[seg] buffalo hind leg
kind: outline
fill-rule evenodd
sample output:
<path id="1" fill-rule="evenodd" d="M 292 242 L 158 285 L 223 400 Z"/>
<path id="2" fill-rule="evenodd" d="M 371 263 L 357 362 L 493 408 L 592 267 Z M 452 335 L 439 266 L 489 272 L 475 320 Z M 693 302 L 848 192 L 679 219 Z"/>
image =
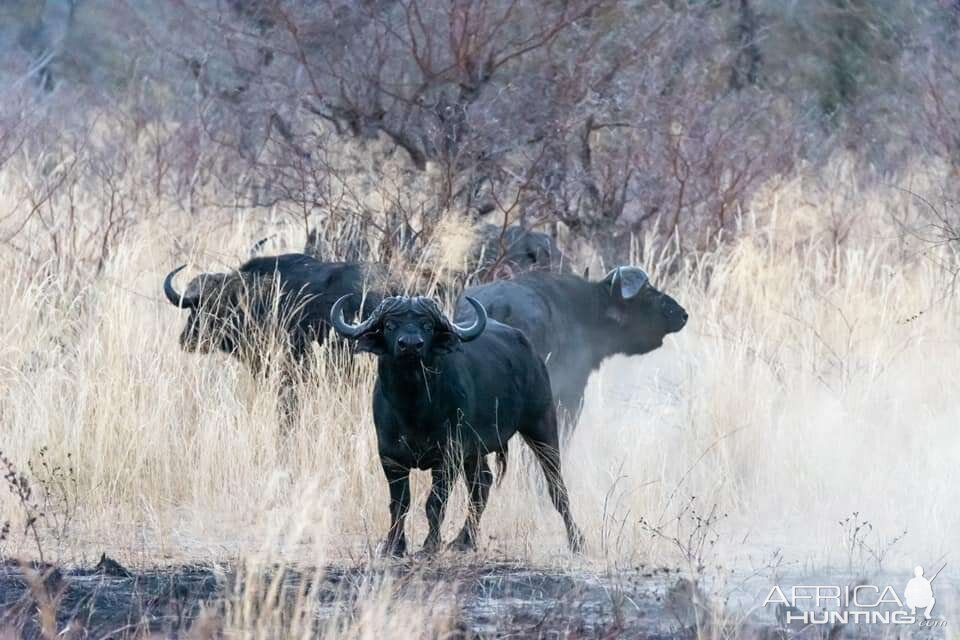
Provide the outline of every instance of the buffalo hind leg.
<path id="1" fill-rule="evenodd" d="M 486 460 L 485 456 L 479 454 L 474 458 L 464 458 L 464 474 L 469 493 L 469 504 L 467 518 L 463 528 L 455 540 L 451 544 L 451 548 L 462 551 L 475 550 L 479 529 L 480 521 L 488 500 L 491 486 L 493 482 L 493 475 Z"/>
<path id="2" fill-rule="evenodd" d="M 450 489 L 458 474 L 448 465 L 441 466 L 431 469 L 432 483 L 431 492 L 426 502 L 426 516 L 428 521 L 429 529 L 427 536 L 423 544 L 423 552 L 432 553 L 438 549 L 440 542 L 440 530 L 444 517 Z"/>
<path id="3" fill-rule="evenodd" d="M 570 549 L 577 554 L 581 551 L 584 543 L 583 536 L 574 520 L 570 509 L 568 493 L 562 476 L 556 413 L 549 411 L 536 427 L 530 431 L 520 430 L 521 435 L 534 453 L 543 471 L 552 503 L 563 519 Z"/>
<path id="4" fill-rule="evenodd" d="M 386 538 L 381 548 L 381 555 L 399 557 L 404 555 L 406 551 L 406 540 L 404 530 L 405 519 L 409 509 L 410 503 L 409 470 L 388 460 L 381 460 L 383 468 L 389 486 L 390 500 L 389 508 L 391 524 Z"/>

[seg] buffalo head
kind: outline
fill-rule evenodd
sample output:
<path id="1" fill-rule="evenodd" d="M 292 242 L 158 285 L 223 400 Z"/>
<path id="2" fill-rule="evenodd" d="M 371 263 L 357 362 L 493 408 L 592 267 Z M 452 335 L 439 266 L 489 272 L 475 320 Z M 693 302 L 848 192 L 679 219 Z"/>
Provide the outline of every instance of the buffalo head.
<path id="1" fill-rule="evenodd" d="M 483 279 L 490 277 L 510 277 L 522 272 L 535 271 L 563 270 L 564 264 L 562 254 L 550 236 L 546 234 L 522 228 L 518 225 L 512 225 L 505 228 L 491 224 L 484 224 L 480 230 L 481 241 L 477 249 L 478 271 Z"/>
<path id="2" fill-rule="evenodd" d="M 255 336 L 264 325 L 264 318 L 273 306 L 263 292 L 272 290 L 270 279 L 237 272 L 225 273 L 203 273 L 189 282 L 182 294 L 173 287 L 173 279 L 186 265 L 172 271 L 165 277 L 163 285 L 165 296 L 171 304 L 190 312 L 187 322 L 180 336 L 180 343 L 183 350 L 189 352 L 209 353 L 218 349 L 227 353 L 238 355 L 257 340 Z"/>
<path id="3" fill-rule="evenodd" d="M 459 348 L 460 342 L 468 342 L 480 336 L 486 327 L 487 315 L 483 305 L 471 298 L 466 298 L 478 316 L 471 326 L 459 326 L 447 318 L 433 299 L 417 296 L 397 296 L 385 298 L 366 320 L 358 324 L 349 324 L 344 320 L 343 307 L 349 295 L 340 298 L 333 306 L 331 312 L 331 324 L 340 335 L 356 341 L 357 350 L 414 362 L 429 361 L 436 355 L 448 353 Z"/>
<path id="4" fill-rule="evenodd" d="M 688 314 L 676 300 L 655 288 L 650 282 L 648 276 L 641 268 L 633 266 L 621 266 L 610 271 L 602 281 L 609 297 L 605 309 L 605 316 L 617 325 L 617 351 L 633 355 L 646 353 L 660 347 L 666 335 L 680 331 L 687 322 Z"/>

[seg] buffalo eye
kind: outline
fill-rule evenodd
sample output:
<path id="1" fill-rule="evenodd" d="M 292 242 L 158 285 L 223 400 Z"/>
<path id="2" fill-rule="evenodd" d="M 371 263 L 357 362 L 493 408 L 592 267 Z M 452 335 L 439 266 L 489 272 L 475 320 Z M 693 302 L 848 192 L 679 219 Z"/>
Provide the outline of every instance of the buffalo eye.
<path id="1" fill-rule="evenodd" d="M 396 327 L 396 323 L 392 321 L 386 321 L 384 324 L 384 328 L 388 331 L 392 331 L 397 328 Z"/>
<path id="2" fill-rule="evenodd" d="M 433 324 L 434 323 L 425 321 L 421 323 L 421 328 L 425 331 L 429 332 L 433 330 Z"/>

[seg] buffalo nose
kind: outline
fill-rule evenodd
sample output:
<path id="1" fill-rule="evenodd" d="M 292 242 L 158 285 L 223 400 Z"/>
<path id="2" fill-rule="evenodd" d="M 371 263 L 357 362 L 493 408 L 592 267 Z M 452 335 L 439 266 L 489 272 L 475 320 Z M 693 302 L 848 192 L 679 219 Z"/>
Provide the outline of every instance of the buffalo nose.
<path id="1" fill-rule="evenodd" d="M 402 352 L 417 352 L 421 350 L 424 344 L 423 338 L 416 336 L 403 336 L 397 339 L 399 347 Z"/>
<path id="2" fill-rule="evenodd" d="M 684 308 L 673 299 L 666 296 L 661 300 L 660 309 L 663 316 L 672 328 L 671 331 L 677 331 L 685 325 L 688 319 L 688 314 Z"/>

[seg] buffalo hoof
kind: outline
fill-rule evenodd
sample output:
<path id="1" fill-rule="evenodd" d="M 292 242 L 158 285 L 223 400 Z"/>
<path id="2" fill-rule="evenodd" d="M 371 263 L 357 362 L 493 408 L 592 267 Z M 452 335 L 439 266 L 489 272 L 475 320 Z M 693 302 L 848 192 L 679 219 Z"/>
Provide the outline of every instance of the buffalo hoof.
<path id="1" fill-rule="evenodd" d="M 406 553 L 406 545 L 405 540 L 391 540 L 388 538 L 381 543 L 378 548 L 378 553 L 381 558 L 402 558 Z"/>
<path id="2" fill-rule="evenodd" d="M 447 546 L 451 551 L 460 552 L 462 553 L 476 551 L 476 544 L 474 540 L 461 534 Z"/>
<path id="3" fill-rule="evenodd" d="M 416 554 L 418 558 L 425 558 L 430 557 L 436 554 L 441 550 L 441 546 L 439 540 L 432 540 L 428 539 L 424 541 L 421 549 Z"/>
<path id="4" fill-rule="evenodd" d="M 583 535 L 578 529 L 568 534 L 568 544 L 571 552 L 578 555 L 583 553 L 585 546 L 585 539 Z"/>

